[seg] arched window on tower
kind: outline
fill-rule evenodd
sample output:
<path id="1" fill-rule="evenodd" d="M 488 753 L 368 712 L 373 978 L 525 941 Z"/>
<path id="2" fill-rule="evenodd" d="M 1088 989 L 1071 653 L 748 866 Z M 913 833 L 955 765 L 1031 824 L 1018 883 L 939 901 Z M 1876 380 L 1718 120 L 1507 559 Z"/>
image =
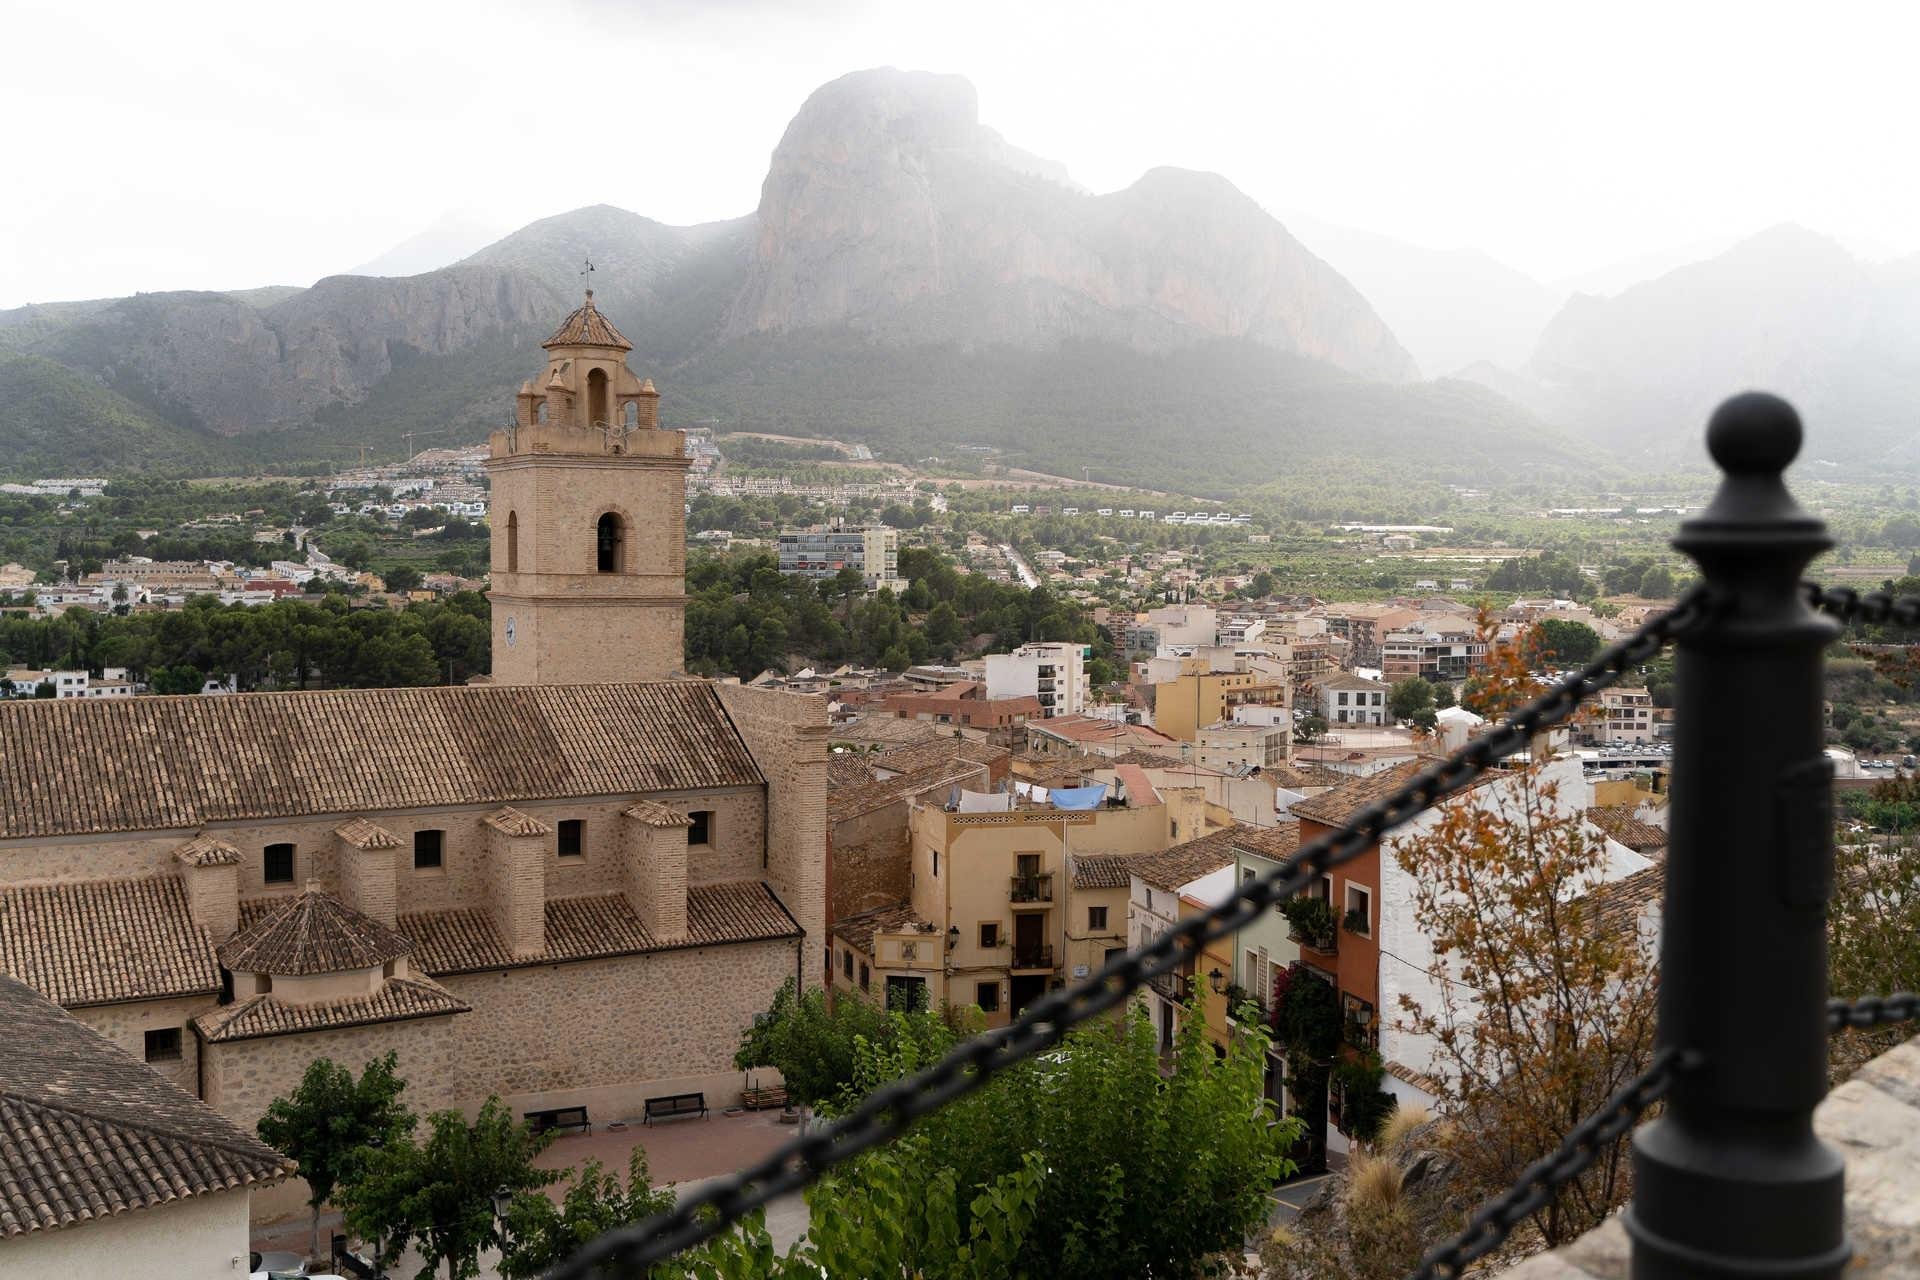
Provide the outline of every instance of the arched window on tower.
<path id="1" fill-rule="evenodd" d="M 630 428 L 636 428 L 639 424 L 639 408 L 636 401 L 629 400 L 624 403 L 623 416 L 623 424 Z"/>
<path id="2" fill-rule="evenodd" d="M 588 419 L 589 425 L 597 427 L 610 424 L 611 416 L 609 409 L 609 383 L 606 371 L 596 368 L 589 371 L 587 385 L 589 414 Z"/>
<path id="3" fill-rule="evenodd" d="M 549 422 L 549 408 L 547 400 L 543 399 L 538 402 L 535 413 L 535 419 L 538 424 L 545 424 Z"/>
<path id="4" fill-rule="evenodd" d="M 518 553 L 517 540 L 518 536 L 517 513 L 510 511 L 506 523 L 506 572 L 518 572 Z"/>
<path id="5" fill-rule="evenodd" d="M 600 516 L 597 527 L 597 570 L 603 573 L 619 573 L 624 571 L 624 523 L 619 515 L 613 512 L 608 512 Z"/>

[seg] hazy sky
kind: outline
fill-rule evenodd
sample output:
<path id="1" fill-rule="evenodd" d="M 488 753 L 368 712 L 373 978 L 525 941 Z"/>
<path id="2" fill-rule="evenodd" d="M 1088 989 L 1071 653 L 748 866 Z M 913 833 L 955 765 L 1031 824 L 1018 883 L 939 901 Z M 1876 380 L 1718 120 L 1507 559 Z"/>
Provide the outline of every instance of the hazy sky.
<path id="1" fill-rule="evenodd" d="M 676 223 L 736 216 L 754 207 L 769 153 L 807 92 L 848 70 L 886 64 L 965 74 L 978 86 L 983 119 L 1022 147 L 1062 161 L 1085 186 L 1110 191 L 1159 163 L 1218 170 L 1262 203 L 1439 247 L 1476 247 L 1544 279 L 1790 220 L 1906 253 L 1920 247 L 1920 166 L 1912 162 L 1920 89 L 1912 64 L 1920 11 L 1901 4 L 1611 3 L 1128 3 L 683 0 L 312 4 L 0 0 L 7 183 L 0 187 L 0 305 L 176 288 L 301 284 L 369 259 L 455 209 L 505 227 L 600 201 Z"/>

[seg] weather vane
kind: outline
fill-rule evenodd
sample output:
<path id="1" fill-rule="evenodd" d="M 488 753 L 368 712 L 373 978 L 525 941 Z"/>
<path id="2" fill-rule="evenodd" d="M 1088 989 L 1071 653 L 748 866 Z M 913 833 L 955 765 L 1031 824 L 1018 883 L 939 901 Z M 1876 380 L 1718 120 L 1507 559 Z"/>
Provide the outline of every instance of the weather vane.
<path id="1" fill-rule="evenodd" d="M 580 273 L 583 279 L 588 279 L 590 275 L 595 269 L 589 256 L 585 259 L 583 271 Z"/>

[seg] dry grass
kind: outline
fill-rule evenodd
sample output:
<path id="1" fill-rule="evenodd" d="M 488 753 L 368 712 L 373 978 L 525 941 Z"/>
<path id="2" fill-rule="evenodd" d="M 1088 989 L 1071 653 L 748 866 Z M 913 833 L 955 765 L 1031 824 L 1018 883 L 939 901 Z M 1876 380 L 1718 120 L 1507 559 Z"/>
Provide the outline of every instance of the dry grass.
<path id="1" fill-rule="evenodd" d="M 1391 1213 L 1399 1204 L 1402 1198 L 1404 1170 L 1391 1160 L 1356 1150 L 1351 1155 L 1348 1168 L 1350 1181 L 1347 1193 L 1347 1205 L 1350 1212 L 1381 1214 Z"/>
<path id="2" fill-rule="evenodd" d="M 1431 1113 L 1424 1107 L 1403 1105 L 1396 1108 L 1385 1120 L 1378 1136 L 1376 1145 L 1382 1151 L 1394 1149 L 1410 1132 L 1431 1120 Z"/>

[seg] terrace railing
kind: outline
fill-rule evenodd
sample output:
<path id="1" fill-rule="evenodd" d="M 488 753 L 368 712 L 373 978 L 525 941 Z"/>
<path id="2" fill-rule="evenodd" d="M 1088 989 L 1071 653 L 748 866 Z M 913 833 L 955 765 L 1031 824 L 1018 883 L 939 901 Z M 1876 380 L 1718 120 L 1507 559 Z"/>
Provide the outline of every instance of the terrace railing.
<path id="1" fill-rule="evenodd" d="M 1920 1018 L 1920 998 L 1906 993 L 1847 1002 L 1829 1000 L 1825 909 L 1833 875 L 1832 769 L 1823 751 L 1823 652 L 1845 621 L 1920 627 L 1920 601 L 1803 585 L 1801 572 L 1830 543 L 1822 523 L 1798 507 L 1782 480 L 1803 439 L 1798 414 L 1782 400 L 1754 392 L 1723 403 L 1708 426 L 1707 444 L 1724 477 L 1712 504 L 1682 527 L 1674 545 L 1699 563 L 1704 580 L 1677 603 L 1487 732 L 1257 878 L 1237 885 L 1235 896 L 1113 960 L 1091 978 L 1045 994 L 1008 1025 L 968 1040 L 931 1068 L 877 1090 L 842 1116 L 647 1221 L 605 1233 L 551 1273 L 553 1280 L 645 1276 L 648 1266 L 719 1232 L 754 1209 L 803 1186 L 1020 1061 L 1055 1047 L 1070 1028 L 1111 1010 L 1312 884 L 1430 806 L 1485 774 L 1672 643 L 1676 646 L 1677 703 L 1656 1049 L 1648 1067 L 1423 1260 L 1416 1277 L 1457 1277 L 1584 1171 L 1658 1099 L 1665 1112 L 1633 1135 L 1634 1193 L 1625 1215 L 1636 1280 L 1745 1276 L 1839 1278 L 1851 1255 L 1844 1228 L 1842 1159 L 1812 1132 L 1813 1109 L 1826 1092 L 1827 1038 L 1832 1031 Z"/>

